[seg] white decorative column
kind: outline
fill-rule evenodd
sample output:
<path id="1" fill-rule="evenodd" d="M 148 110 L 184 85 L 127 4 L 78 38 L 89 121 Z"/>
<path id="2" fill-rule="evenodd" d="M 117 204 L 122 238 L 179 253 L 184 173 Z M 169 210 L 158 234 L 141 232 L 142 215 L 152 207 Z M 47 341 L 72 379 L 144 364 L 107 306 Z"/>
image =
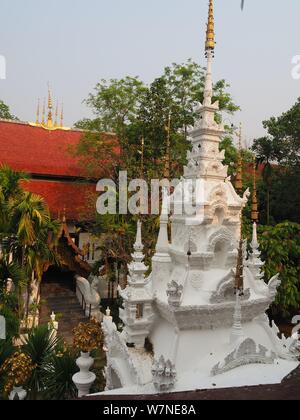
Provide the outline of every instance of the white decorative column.
<path id="1" fill-rule="evenodd" d="M 56 320 L 56 316 L 54 312 L 53 311 L 50 317 L 50 322 L 48 324 L 48 330 L 51 331 L 51 339 L 56 339 L 58 332 L 58 328 L 59 324 L 58 323 Z"/>
<path id="2" fill-rule="evenodd" d="M 21 400 L 25 400 L 26 396 L 27 396 L 27 392 L 22 388 L 24 387 L 18 387 L 14 386 L 12 391 L 11 392 L 9 396 L 9 400 L 17 400 L 15 399 Z"/>
<path id="3" fill-rule="evenodd" d="M 78 397 L 81 398 L 89 394 L 91 388 L 96 379 L 96 375 L 92 372 L 90 372 L 90 368 L 94 365 L 94 359 L 90 355 L 90 353 L 81 352 L 81 356 L 77 359 L 76 363 L 80 370 L 81 371 L 74 375 L 72 379 L 75 385 L 78 390 Z"/>

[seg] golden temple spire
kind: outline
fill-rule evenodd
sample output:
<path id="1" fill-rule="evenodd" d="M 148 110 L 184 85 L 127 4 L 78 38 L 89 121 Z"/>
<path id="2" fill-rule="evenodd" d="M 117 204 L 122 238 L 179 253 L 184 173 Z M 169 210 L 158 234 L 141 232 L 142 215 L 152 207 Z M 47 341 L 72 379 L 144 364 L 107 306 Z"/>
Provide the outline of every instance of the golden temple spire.
<path id="1" fill-rule="evenodd" d="M 238 155 L 237 170 L 235 184 L 235 188 L 236 190 L 240 195 L 243 191 L 243 168 L 242 149 L 242 124 L 240 124 L 240 128 L 238 136 L 239 136 Z"/>
<path id="2" fill-rule="evenodd" d="M 257 192 L 257 183 L 256 164 L 256 158 L 254 155 L 253 164 L 253 186 L 252 199 L 252 203 L 251 218 L 253 222 L 253 223 L 257 223 L 259 219 L 258 205 Z"/>
<path id="3" fill-rule="evenodd" d="M 63 127 L 64 113 L 64 105 L 62 102 L 62 105 L 60 117 L 60 125 L 61 129 Z"/>
<path id="4" fill-rule="evenodd" d="M 43 104 L 42 117 L 42 121 L 41 125 L 44 126 L 45 126 L 45 122 L 46 106 L 46 99 L 44 98 Z"/>
<path id="5" fill-rule="evenodd" d="M 64 104 L 62 103 L 60 110 L 60 102 L 58 99 L 53 102 L 53 98 L 49 83 L 48 84 L 48 100 L 46 96 L 43 99 L 43 104 L 40 103 L 42 102 L 39 97 L 38 104 L 36 114 L 36 118 L 34 122 L 29 122 L 29 125 L 36 127 L 41 127 L 49 131 L 61 130 L 68 131 L 71 129 L 67 127 L 64 127 L 63 123 L 64 117 Z M 55 106 L 53 105 L 55 101 Z M 55 107 L 55 112 L 53 111 Z M 48 113 L 46 112 L 48 108 Z"/>
<path id="6" fill-rule="evenodd" d="M 48 84 L 48 117 L 47 126 L 48 128 L 52 128 L 53 127 L 52 110 L 53 106 L 52 104 L 52 100 L 50 87 Z"/>
<path id="7" fill-rule="evenodd" d="M 209 12 L 207 28 L 206 36 L 205 49 L 206 53 L 209 51 L 214 51 L 215 47 L 215 40 L 214 15 L 213 4 L 213 0 L 209 0 Z"/>
<path id="8" fill-rule="evenodd" d="M 58 102 L 57 100 L 55 115 L 55 120 L 54 127 L 57 128 L 58 126 L 58 115 L 59 111 L 58 108 L 59 104 L 58 106 Z"/>
<path id="9" fill-rule="evenodd" d="M 39 125 L 40 125 L 40 98 L 38 98 L 37 112 L 36 115 L 36 124 Z"/>

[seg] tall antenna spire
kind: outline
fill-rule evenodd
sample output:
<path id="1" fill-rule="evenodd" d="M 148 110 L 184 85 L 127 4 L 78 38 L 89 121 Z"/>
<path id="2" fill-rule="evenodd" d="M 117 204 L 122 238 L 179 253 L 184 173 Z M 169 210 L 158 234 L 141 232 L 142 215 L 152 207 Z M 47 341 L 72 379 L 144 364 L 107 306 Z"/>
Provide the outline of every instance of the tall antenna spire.
<path id="1" fill-rule="evenodd" d="M 235 186 L 236 191 L 240 194 L 243 192 L 243 168 L 242 149 L 242 124 L 240 124 L 239 136 L 238 153 L 237 171 L 236 175 Z"/>
<path id="2" fill-rule="evenodd" d="M 257 185 L 256 166 L 256 158 L 254 155 L 253 164 L 253 184 L 252 201 L 252 205 L 251 218 L 254 223 L 257 223 L 259 219 L 258 205 L 257 192 Z"/>
<path id="3" fill-rule="evenodd" d="M 53 127 L 52 110 L 53 107 L 51 93 L 50 86 L 48 83 L 48 117 L 47 126 L 48 128 L 52 128 Z"/>
<path id="4" fill-rule="evenodd" d="M 39 125 L 40 125 L 40 98 L 38 98 L 37 112 L 36 115 L 36 124 Z"/>
<path id="5" fill-rule="evenodd" d="M 205 49 L 206 53 L 209 51 L 214 51 L 215 47 L 215 42 L 214 19 L 213 0 L 209 0 L 209 12 L 207 28 L 206 36 Z"/>

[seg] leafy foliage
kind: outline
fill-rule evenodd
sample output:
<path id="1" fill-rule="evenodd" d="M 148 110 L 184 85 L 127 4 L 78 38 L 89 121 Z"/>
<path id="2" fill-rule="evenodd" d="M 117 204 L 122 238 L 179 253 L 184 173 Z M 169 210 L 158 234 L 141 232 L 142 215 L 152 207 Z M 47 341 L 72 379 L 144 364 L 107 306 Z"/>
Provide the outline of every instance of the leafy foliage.
<path id="1" fill-rule="evenodd" d="M 66 400 L 75 399 L 77 396 L 77 390 L 75 385 L 72 380 L 73 375 L 78 372 L 78 368 L 76 364 L 77 353 L 72 350 L 68 349 L 63 351 L 58 351 L 50 355 L 44 366 L 43 373 L 43 382 L 44 390 L 42 393 L 43 399 L 50 400 Z"/>
<path id="2" fill-rule="evenodd" d="M 1 100 L 0 101 L 0 119 L 13 120 L 18 120 L 16 119 L 18 118 L 11 114 L 9 106 L 6 104 Z"/>
<path id="3" fill-rule="evenodd" d="M 59 339 L 51 337 L 51 331 L 48 330 L 48 326 L 44 325 L 34 329 L 30 333 L 28 339 L 27 339 L 23 348 L 23 351 L 30 356 L 32 361 L 36 366 L 30 379 L 28 385 L 31 390 L 31 397 L 39 391 L 43 389 L 44 366 L 49 359 L 55 352 L 56 348 L 60 343 Z"/>
<path id="4" fill-rule="evenodd" d="M 279 272 L 282 283 L 277 296 L 275 308 L 277 312 L 281 312 L 287 316 L 299 310 L 300 302 L 300 225 L 288 222 L 284 222 L 274 227 L 270 227 L 264 226 L 260 227 L 260 242 L 263 260 L 265 261 L 265 278 L 268 280 Z"/>
<path id="5" fill-rule="evenodd" d="M 48 207 L 41 197 L 24 191 L 21 186 L 21 182 L 27 182 L 27 174 L 16 172 L 6 166 L 0 166 L 0 239 L 3 251 L 0 260 L 0 285 L 1 289 L 0 302 L 2 310 L 6 310 L 9 321 L 8 325 L 14 329 L 8 333 L 15 332 L 15 323 L 12 318 L 14 314 L 20 321 L 29 315 L 29 300 L 33 281 L 40 283 L 43 272 L 47 269 L 49 264 L 56 261 L 55 254 L 49 242 L 50 232 L 54 240 L 60 225 L 51 219 Z M 12 280 L 18 301 L 17 309 L 8 305 L 6 289 L 8 279 Z M 23 297 L 26 289 L 26 298 L 25 303 Z M 12 263 L 9 257 L 13 256 Z M 23 311 L 25 305 L 25 314 Z"/>
<path id="6" fill-rule="evenodd" d="M 177 175 L 185 162 L 187 150 L 190 146 L 187 137 L 188 126 L 194 122 L 195 115 L 194 108 L 197 103 L 203 101 L 204 81 L 204 69 L 190 60 L 186 63 L 173 65 L 164 69 L 164 73 L 147 86 L 137 77 L 126 77 L 122 79 L 101 80 L 85 102 L 92 109 L 96 117 L 94 120 L 84 120 L 77 122 L 76 127 L 99 131 L 112 131 L 118 135 L 122 151 L 122 160 L 119 165 L 128 171 L 130 179 L 140 173 L 137 169 L 141 164 L 141 137 L 145 139 L 144 155 L 145 177 L 161 177 L 163 169 L 166 150 L 166 126 L 171 113 L 171 156 L 173 175 Z M 229 86 L 224 80 L 219 80 L 214 87 L 214 99 L 219 101 L 221 111 L 232 113 L 239 109 L 233 102 L 231 97 L 227 90 Z M 85 159 L 85 149 L 79 144 L 78 155 Z M 99 154 L 94 158 L 99 159 Z M 87 142 L 83 138 L 82 143 Z"/>

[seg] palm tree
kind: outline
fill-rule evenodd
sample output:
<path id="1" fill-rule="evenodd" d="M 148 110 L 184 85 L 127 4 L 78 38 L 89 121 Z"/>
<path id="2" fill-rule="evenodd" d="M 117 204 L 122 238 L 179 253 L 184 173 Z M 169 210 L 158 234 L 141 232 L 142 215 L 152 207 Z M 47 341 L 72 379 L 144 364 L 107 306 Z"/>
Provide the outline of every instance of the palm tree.
<path id="1" fill-rule="evenodd" d="M 15 231 L 15 227 L 13 223 L 13 214 L 15 209 L 23 195 L 23 192 L 20 186 L 20 181 L 25 181 L 29 178 L 26 174 L 21 172 L 19 173 L 12 170 L 6 165 L 2 165 L 0 168 L 0 239 L 3 239 L 4 236 L 11 236 Z"/>
<path id="2" fill-rule="evenodd" d="M 59 228 L 59 224 L 51 220 L 49 209 L 43 199 L 36 195 L 24 191 L 20 186 L 20 182 L 27 179 L 26 174 L 14 172 L 5 165 L 0 168 L 0 234 L 2 253 L 2 259 L 9 261 L 9 255 L 13 254 L 14 262 L 15 265 L 19 264 L 22 269 L 23 281 L 19 281 L 16 277 L 11 277 L 17 287 L 19 302 L 19 318 L 21 321 L 22 315 L 22 296 L 25 284 L 27 287 L 27 295 L 25 308 L 26 318 L 28 317 L 29 309 L 29 303 L 32 283 L 35 279 L 39 285 L 43 273 L 48 267 L 50 263 L 55 262 L 55 255 L 52 247 L 50 241 L 55 241 Z"/>
<path id="3" fill-rule="evenodd" d="M 51 222 L 50 212 L 48 207 L 42 198 L 36 195 L 29 193 L 25 193 L 23 199 L 17 207 L 14 217 L 16 221 L 17 229 L 18 242 L 22 251 L 21 258 L 22 267 L 26 270 L 28 279 L 27 286 L 26 313 L 26 318 L 28 318 L 31 289 L 32 282 L 36 281 L 39 287 L 43 274 L 50 264 L 55 262 L 55 255 L 49 243 L 50 237 L 49 232 L 57 233 L 59 227 L 57 223 Z M 55 238 L 55 234 L 52 238 Z"/>

